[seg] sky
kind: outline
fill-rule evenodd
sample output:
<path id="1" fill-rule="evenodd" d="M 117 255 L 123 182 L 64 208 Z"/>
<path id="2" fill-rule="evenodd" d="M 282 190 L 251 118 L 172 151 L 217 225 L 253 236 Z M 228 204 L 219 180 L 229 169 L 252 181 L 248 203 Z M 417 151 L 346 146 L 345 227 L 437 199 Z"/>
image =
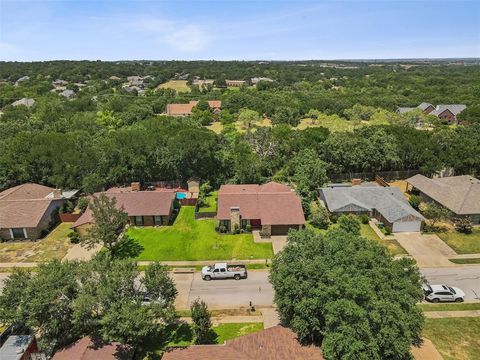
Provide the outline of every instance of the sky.
<path id="1" fill-rule="evenodd" d="M 374 1 L 348 0 L 325 1 L 239 0 L 208 1 L 110 0 L 54 0 L 46 1 L 0 0 L 0 60 L 17 61 L 59 60 L 141 60 L 197 60 L 236 60 L 379 59 L 480 57 L 480 0 L 465 1 L 461 0 L 440 1 L 436 0 L 400 1 L 378 0 Z"/>

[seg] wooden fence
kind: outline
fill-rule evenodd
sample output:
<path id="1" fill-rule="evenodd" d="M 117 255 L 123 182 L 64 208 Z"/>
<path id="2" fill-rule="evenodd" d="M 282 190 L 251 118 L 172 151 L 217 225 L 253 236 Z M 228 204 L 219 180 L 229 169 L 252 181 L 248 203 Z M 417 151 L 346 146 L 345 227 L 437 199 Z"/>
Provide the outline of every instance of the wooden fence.
<path id="1" fill-rule="evenodd" d="M 80 214 L 64 213 L 60 213 L 59 216 L 61 222 L 74 222 L 82 215 Z"/>

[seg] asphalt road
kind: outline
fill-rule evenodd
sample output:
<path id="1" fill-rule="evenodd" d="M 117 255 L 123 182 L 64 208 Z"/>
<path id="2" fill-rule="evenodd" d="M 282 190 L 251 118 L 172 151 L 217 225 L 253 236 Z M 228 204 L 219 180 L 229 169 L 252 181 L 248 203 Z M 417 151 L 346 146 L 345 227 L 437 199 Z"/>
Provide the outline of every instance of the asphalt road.
<path id="1" fill-rule="evenodd" d="M 427 268 L 421 269 L 421 272 L 426 278 L 430 284 L 444 284 L 457 287 L 463 290 L 466 295 L 465 300 L 480 300 L 480 266 L 471 266 L 467 267 L 443 268 Z"/>
<path id="2" fill-rule="evenodd" d="M 243 307 L 248 307 L 250 300 L 254 306 L 261 307 L 273 306 L 273 300 L 274 292 L 272 287 L 268 280 L 268 271 L 249 271 L 247 279 L 236 280 L 232 279 L 203 281 L 200 273 L 195 273 L 192 281 L 188 300 L 189 304 L 198 297 L 205 301 L 211 309 L 218 308 L 225 309 Z"/>

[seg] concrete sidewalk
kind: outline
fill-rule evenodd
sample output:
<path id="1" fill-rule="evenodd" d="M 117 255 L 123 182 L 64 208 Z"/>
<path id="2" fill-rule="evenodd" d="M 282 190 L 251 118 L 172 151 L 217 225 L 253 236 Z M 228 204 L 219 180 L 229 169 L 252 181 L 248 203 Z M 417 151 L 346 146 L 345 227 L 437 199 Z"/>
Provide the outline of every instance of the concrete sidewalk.
<path id="1" fill-rule="evenodd" d="M 426 318 L 450 318 L 471 317 L 480 317 L 480 310 L 463 310 L 459 311 L 424 311 L 424 314 Z"/>
<path id="2" fill-rule="evenodd" d="M 212 316 L 211 319 L 213 325 L 215 325 L 225 323 L 250 323 L 254 322 L 263 323 L 263 316 L 253 315 L 251 316 Z M 192 323 L 192 318 L 190 317 L 181 317 L 180 320 L 188 323 Z"/>
<path id="3" fill-rule="evenodd" d="M 158 261 L 164 265 L 173 266 L 193 266 L 206 265 L 210 265 L 214 263 L 219 263 L 224 262 L 229 263 L 236 262 L 246 264 L 265 264 L 266 262 L 271 263 L 271 259 L 254 259 L 240 260 L 211 260 L 189 261 Z M 150 265 L 156 261 L 137 261 L 137 265 L 143 266 Z"/>

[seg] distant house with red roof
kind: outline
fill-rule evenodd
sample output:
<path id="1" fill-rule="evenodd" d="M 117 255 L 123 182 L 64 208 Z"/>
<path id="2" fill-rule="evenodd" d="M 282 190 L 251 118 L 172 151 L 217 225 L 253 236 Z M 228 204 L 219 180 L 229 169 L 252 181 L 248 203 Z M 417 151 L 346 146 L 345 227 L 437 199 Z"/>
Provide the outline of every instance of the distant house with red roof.
<path id="1" fill-rule="evenodd" d="M 289 229 L 301 229 L 305 223 L 305 220 L 300 197 L 288 186 L 274 182 L 270 182 L 262 185 L 253 184 L 235 185 L 222 185 L 218 193 L 217 218 L 220 226 L 224 226 L 228 231 L 232 231 L 236 227 L 245 229 L 248 224 L 254 228 L 261 229 L 266 236 L 275 235 L 283 235 L 287 234 Z"/>
<path id="2" fill-rule="evenodd" d="M 66 191 L 32 183 L 26 183 L 8 189 L 0 193 L 0 238 L 8 240 L 22 240 L 29 239 L 34 240 L 39 238 L 58 220 L 56 216 L 58 210 L 65 202 L 76 194 L 78 190 Z"/>
<path id="3" fill-rule="evenodd" d="M 116 207 L 123 210 L 128 214 L 131 225 L 138 226 L 155 226 L 168 225 L 172 216 L 174 206 L 175 194 L 175 190 L 170 189 L 141 190 L 137 183 L 133 183 L 131 187 L 119 188 L 112 188 L 106 191 L 105 195 L 116 200 Z M 89 206 L 80 217 L 71 227 L 81 235 L 86 235 L 94 223 L 93 213 Z M 92 196 L 99 196 L 101 193 L 97 193 Z"/>
<path id="4" fill-rule="evenodd" d="M 186 104 L 167 104 L 166 109 L 166 115 L 173 116 L 187 116 L 191 115 L 193 108 L 197 105 L 199 101 L 193 100 Z M 215 113 L 220 111 L 221 107 L 221 100 L 209 100 L 208 103 L 210 107 Z"/>

